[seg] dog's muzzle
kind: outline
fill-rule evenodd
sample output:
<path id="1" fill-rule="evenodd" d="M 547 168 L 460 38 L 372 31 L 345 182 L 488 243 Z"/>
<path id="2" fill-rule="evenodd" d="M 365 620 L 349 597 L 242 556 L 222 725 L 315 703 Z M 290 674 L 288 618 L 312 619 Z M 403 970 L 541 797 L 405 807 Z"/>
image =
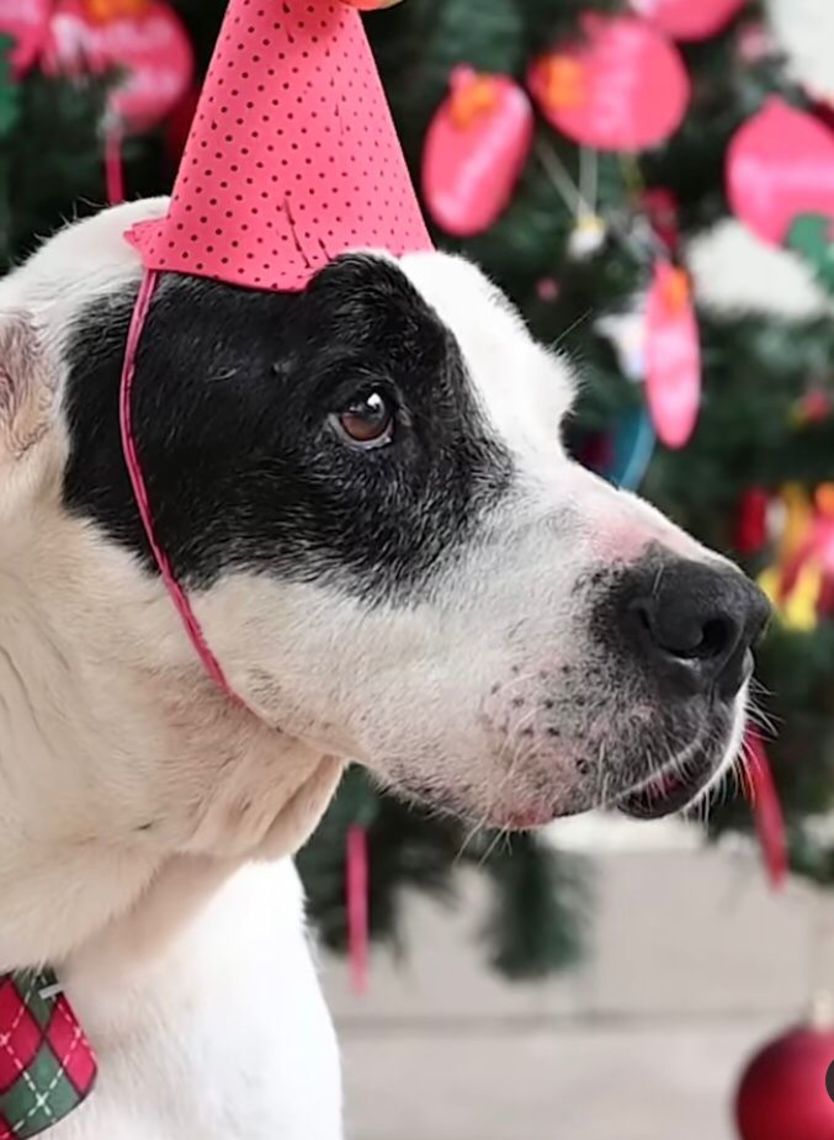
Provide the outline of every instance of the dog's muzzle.
<path id="1" fill-rule="evenodd" d="M 681 561 L 641 572 L 620 601 L 621 630 L 632 652 L 644 661 L 662 698 L 670 703 L 698 699 L 709 705 L 731 706 L 753 673 L 753 647 L 762 635 L 770 614 L 770 606 L 764 594 L 737 570 L 689 561 Z M 652 777 L 620 799 L 617 806 L 627 814 L 640 819 L 655 819 L 681 810 L 695 800 L 715 776 L 724 759 L 714 748 L 694 746 L 690 755 Z"/>

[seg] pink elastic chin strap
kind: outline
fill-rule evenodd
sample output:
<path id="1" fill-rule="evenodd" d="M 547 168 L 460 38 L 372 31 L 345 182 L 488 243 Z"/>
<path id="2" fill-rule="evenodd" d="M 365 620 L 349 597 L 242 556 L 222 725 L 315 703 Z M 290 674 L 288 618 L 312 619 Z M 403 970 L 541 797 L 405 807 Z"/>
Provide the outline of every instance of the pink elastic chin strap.
<path id="1" fill-rule="evenodd" d="M 121 381 L 119 407 L 122 448 L 134 496 L 148 543 L 165 586 L 181 619 L 187 634 L 198 656 L 212 680 L 238 705 L 246 705 L 230 684 L 219 662 L 209 646 L 203 631 L 186 594 L 175 576 L 168 555 L 157 539 L 147 486 L 139 457 L 133 428 L 132 399 L 138 347 L 158 280 L 158 274 L 153 270 L 145 270 L 129 328 Z"/>
<path id="2" fill-rule="evenodd" d="M 432 248 L 358 10 L 340 0 L 230 0 L 166 213 L 134 224 L 124 236 L 141 256 L 144 274 L 130 329 L 121 383 L 120 416 L 124 456 L 147 539 L 161 575 L 194 648 L 212 679 L 240 704 L 206 638 L 155 532 L 153 513 L 133 431 L 132 394 L 138 347 L 160 273 L 175 272 L 260 291 L 299 291 L 336 256 L 356 248 L 384 249 L 396 256 Z M 114 197 L 122 192 L 111 176 Z"/>

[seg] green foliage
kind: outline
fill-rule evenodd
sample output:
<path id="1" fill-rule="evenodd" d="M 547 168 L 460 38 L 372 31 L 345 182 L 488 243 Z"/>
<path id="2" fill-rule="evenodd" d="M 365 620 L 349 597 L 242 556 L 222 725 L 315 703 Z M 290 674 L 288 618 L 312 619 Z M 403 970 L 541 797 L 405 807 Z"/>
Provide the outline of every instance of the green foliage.
<path id="1" fill-rule="evenodd" d="M 774 94 L 802 107 L 806 100 L 789 80 L 778 56 L 745 63 L 738 47 L 742 21 L 756 17 L 755 5 L 747 5 L 744 14 L 719 37 L 683 49 L 692 80 L 693 100 L 682 129 L 664 146 L 629 163 L 616 156 L 600 156 L 599 213 L 610 222 L 612 235 L 596 255 L 580 260 L 570 256 L 567 243 L 576 220 L 548 176 L 540 155 L 544 146 L 577 181 L 579 152 L 544 124 L 511 206 L 489 233 L 467 242 L 440 241 L 473 256 L 522 308 L 535 334 L 568 350 L 585 380 L 572 435 L 612 428 L 625 411 L 642 398 L 639 389 L 622 374 L 610 345 L 596 332 L 594 317 L 620 309 L 648 275 L 649 258 L 633 240 L 642 189 L 663 188 L 675 194 L 684 241 L 728 214 L 724 172 L 727 147 L 736 130 Z M 809 388 L 821 387 L 834 397 L 834 323 L 827 319 L 800 323 L 733 314 L 723 317 L 700 315 L 705 387 L 702 415 L 693 441 L 682 453 L 659 448 L 644 485 L 644 493 L 704 541 L 734 556 L 733 539 L 740 494 L 753 485 L 775 490 L 788 481 L 812 487 L 834 477 L 834 418 L 808 424 L 795 415 L 796 403 Z M 560 0 L 488 0 L 474 21 L 467 0 L 409 0 L 372 26 L 416 175 L 427 124 L 445 93 L 450 67 L 463 60 L 478 69 L 506 72 L 523 81 L 532 53 L 576 34 L 576 16 L 583 10 L 622 7 Z M 760 658 L 761 703 L 779 730 L 769 746 L 788 819 L 794 869 L 823 881 L 834 881 L 834 846 L 817 825 L 818 815 L 834 806 L 834 629 L 825 619 L 814 633 L 787 633 L 776 624 Z M 711 829 L 752 826 L 747 804 L 731 798 L 715 813 Z M 820 248 L 821 236 L 804 233 L 805 250 L 824 280 L 830 273 L 830 248 Z M 559 288 L 556 300 L 541 300 L 537 286 L 541 278 L 556 278 Z"/>
<path id="2" fill-rule="evenodd" d="M 352 769 L 313 839 L 301 852 L 297 861 L 309 895 L 310 914 L 325 944 L 338 951 L 346 948 L 345 852 L 348 829 L 358 822 L 367 829 L 371 876 L 370 920 L 372 937 L 389 939 L 403 951 L 398 941 L 401 911 L 409 889 L 427 893 L 448 904 L 455 899 L 455 870 L 468 865 L 482 870 L 492 882 L 492 910 L 483 932 L 491 962 L 506 976 L 517 979 L 542 976 L 576 962 L 584 948 L 590 897 L 582 860 L 558 853 L 539 837 L 525 834 L 507 838 L 484 832 L 471 833 L 471 828 L 450 817 L 439 818 L 381 793 L 359 769 Z"/>

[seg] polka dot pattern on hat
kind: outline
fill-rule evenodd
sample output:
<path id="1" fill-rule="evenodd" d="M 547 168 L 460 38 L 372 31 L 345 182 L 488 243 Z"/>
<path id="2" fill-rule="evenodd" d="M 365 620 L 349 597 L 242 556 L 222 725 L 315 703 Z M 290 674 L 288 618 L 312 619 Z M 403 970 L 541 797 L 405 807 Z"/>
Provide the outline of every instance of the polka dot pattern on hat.
<path id="1" fill-rule="evenodd" d="M 126 236 L 140 251 L 147 268 L 183 272 L 264 290 L 299 290 L 331 258 L 354 247 L 383 248 L 394 254 L 432 248 L 359 15 L 337 0 L 231 0 L 197 111 L 166 219 L 136 225 Z"/>

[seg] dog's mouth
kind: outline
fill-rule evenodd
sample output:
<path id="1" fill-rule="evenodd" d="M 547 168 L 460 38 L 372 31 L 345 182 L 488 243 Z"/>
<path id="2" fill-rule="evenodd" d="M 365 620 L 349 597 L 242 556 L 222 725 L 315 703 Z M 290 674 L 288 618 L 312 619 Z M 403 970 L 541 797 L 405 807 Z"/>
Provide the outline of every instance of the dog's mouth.
<path id="1" fill-rule="evenodd" d="M 632 818 L 639 820 L 656 820 L 682 811 L 695 801 L 709 784 L 717 769 L 717 765 L 702 756 L 697 763 L 691 761 L 684 766 L 670 768 L 643 785 L 638 790 L 627 793 L 616 802 L 617 809 Z"/>

